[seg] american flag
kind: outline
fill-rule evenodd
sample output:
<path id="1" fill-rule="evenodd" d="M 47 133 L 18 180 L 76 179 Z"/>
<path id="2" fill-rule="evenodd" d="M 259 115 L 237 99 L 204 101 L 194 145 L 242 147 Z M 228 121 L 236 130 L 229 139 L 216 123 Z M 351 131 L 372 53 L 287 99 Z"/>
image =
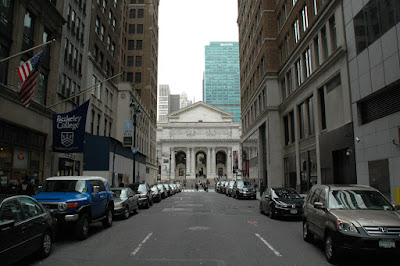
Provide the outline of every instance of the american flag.
<path id="1" fill-rule="evenodd" d="M 19 94 L 21 102 L 23 103 L 25 107 L 29 107 L 32 98 L 39 74 L 39 69 L 41 56 L 43 55 L 43 51 L 42 51 L 23 64 L 18 68 L 18 73 L 20 80 L 22 84 L 20 88 Z"/>

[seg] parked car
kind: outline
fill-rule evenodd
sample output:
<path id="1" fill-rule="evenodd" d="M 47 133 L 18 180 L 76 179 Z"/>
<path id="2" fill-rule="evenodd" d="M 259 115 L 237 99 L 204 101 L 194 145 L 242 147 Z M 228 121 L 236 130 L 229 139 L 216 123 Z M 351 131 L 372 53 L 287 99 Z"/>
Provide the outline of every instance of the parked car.
<path id="1" fill-rule="evenodd" d="M 48 209 L 52 211 L 52 213 L 57 219 L 59 227 L 63 227 L 68 224 L 73 224 L 76 237 L 81 240 L 87 238 L 90 223 L 101 221 L 105 228 L 112 227 L 114 207 L 114 202 L 111 190 L 110 189 L 107 180 L 102 177 L 90 176 L 60 176 L 56 177 L 50 177 L 46 179 L 39 193 L 33 196 L 33 197 Z"/>
<path id="2" fill-rule="evenodd" d="M 153 202 L 160 202 L 161 200 L 161 192 L 158 187 L 157 185 L 153 185 L 152 184 L 151 189 L 152 194 Z"/>
<path id="3" fill-rule="evenodd" d="M 303 224 L 303 239 L 308 242 L 315 238 L 324 242 L 324 247 L 326 258 L 330 263 L 340 259 L 342 251 L 365 251 L 370 253 L 378 250 L 380 254 L 390 253 L 398 255 L 400 250 L 400 214 L 392 204 L 376 189 L 369 186 L 353 185 L 314 185 L 311 189 L 305 201 L 304 207 Z"/>
<path id="4" fill-rule="evenodd" d="M 253 186 L 251 182 L 247 181 L 237 180 L 239 181 L 236 181 L 233 187 L 233 197 L 238 198 L 236 199 L 243 198 L 247 198 L 256 199 L 256 190 L 254 186 Z"/>
<path id="5" fill-rule="evenodd" d="M 227 186 L 229 185 L 229 181 L 225 181 L 222 185 L 221 188 L 221 192 L 222 194 L 226 194 Z"/>
<path id="6" fill-rule="evenodd" d="M 265 213 L 271 218 L 276 218 L 284 216 L 289 217 L 302 217 L 304 200 L 294 189 L 290 188 L 267 188 L 261 196 L 259 208 L 261 213 Z"/>
<path id="7" fill-rule="evenodd" d="M 153 196 L 151 192 L 150 186 L 145 182 L 138 184 L 136 194 L 139 194 L 139 206 L 142 207 L 149 208 L 152 204 L 153 206 Z"/>
<path id="8" fill-rule="evenodd" d="M 138 213 L 139 204 L 138 201 L 138 196 L 128 187 L 121 187 L 117 188 L 111 188 L 112 194 L 113 194 L 114 204 L 114 216 L 121 216 L 126 219 L 130 218 L 130 214 L 134 214 Z"/>
<path id="9" fill-rule="evenodd" d="M 235 181 L 228 181 L 228 185 L 227 185 L 225 194 L 228 196 L 233 196 L 233 187 L 235 183 Z"/>
<path id="10" fill-rule="evenodd" d="M 172 195 L 175 195 L 177 192 L 175 185 L 172 183 L 170 184 L 169 185 L 171 189 Z"/>
<path id="11" fill-rule="evenodd" d="M 162 199 L 166 199 L 164 198 L 168 197 L 167 192 L 163 184 L 157 184 L 158 189 L 160 190 L 161 198 Z"/>
<path id="12" fill-rule="evenodd" d="M 165 183 L 163 185 L 167 193 L 168 198 L 170 196 L 172 196 L 172 192 L 173 194 L 171 187 L 170 188 L 169 184 Z"/>
<path id="13" fill-rule="evenodd" d="M 49 256 L 51 252 L 55 233 L 56 219 L 52 217 L 50 213 L 37 201 L 29 196 L 19 195 L 0 195 L 0 261 L 2 265 L 6 265 L 17 262 L 27 256 L 35 253 L 42 258 Z"/>

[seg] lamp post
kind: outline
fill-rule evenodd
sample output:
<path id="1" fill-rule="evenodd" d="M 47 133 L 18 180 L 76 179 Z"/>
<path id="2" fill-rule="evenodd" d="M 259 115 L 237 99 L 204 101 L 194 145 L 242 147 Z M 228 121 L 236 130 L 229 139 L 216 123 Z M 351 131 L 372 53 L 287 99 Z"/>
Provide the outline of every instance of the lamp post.
<path id="1" fill-rule="evenodd" d="M 133 112 L 133 125 L 134 129 L 133 140 L 132 153 L 133 151 L 133 180 L 134 184 L 136 180 L 135 172 L 136 160 L 136 155 L 138 148 L 137 150 L 136 143 L 136 135 L 137 129 L 136 125 L 137 121 L 137 115 L 141 113 L 140 107 L 132 100 L 131 99 L 130 107 L 132 108 Z"/>

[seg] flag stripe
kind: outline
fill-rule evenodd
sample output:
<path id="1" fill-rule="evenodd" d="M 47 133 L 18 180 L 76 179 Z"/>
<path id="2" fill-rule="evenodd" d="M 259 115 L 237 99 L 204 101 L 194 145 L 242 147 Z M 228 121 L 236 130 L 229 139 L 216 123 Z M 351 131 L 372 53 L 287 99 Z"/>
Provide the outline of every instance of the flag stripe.
<path id="1" fill-rule="evenodd" d="M 23 64 L 18 68 L 18 74 L 22 84 L 19 91 L 20 100 L 24 104 L 25 108 L 29 106 L 34 93 L 34 89 L 37 83 L 38 77 L 39 77 L 39 73 L 40 59 L 43 53 L 44 52 L 40 52 L 29 60 Z"/>

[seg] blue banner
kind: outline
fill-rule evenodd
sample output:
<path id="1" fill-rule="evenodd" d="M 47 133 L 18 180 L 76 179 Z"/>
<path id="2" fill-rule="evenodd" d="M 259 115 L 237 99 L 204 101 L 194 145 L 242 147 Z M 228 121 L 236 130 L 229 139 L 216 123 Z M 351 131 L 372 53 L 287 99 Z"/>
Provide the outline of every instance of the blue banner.
<path id="1" fill-rule="evenodd" d="M 88 106 L 90 99 L 77 108 L 67 113 L 59 114 L 53 114 L 53 151 L 63 153 L 76 153 L 83 152 L 84 139 L 85 135 L 85 129 Z"/>

